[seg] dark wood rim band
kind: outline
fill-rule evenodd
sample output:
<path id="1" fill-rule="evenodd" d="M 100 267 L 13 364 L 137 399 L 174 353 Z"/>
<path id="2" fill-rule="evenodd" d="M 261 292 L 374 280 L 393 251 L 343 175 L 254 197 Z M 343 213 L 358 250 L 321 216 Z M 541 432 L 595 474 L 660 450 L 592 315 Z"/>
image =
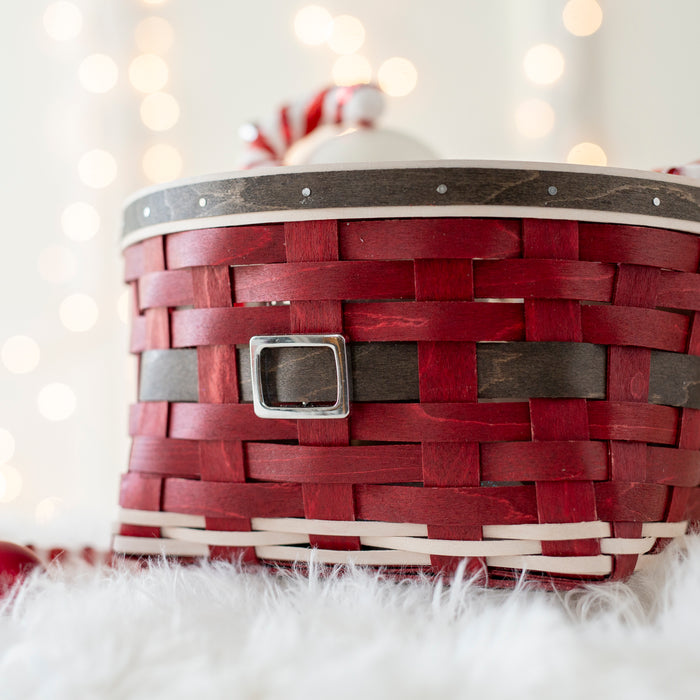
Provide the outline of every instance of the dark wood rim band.
<path id="1" fill-rule="evenodd" d="M 521 400 L 525 398 L 567 398 L 606 399 L 607 351 L 605 346 L 582 343 L 548 342 L 511 342 L 476 344 L 478 391 L 479 399 Z M 414 402 L 419 400 L 418 353 L 417 343 L 348 343 L 353 402 Z M 299 404 L 303 403 L 334 402 L 337 392 L 335 366 L 322 348 L 282 348 L 273 352 L 264 366 L 263 385 L 272 402 Z M 197 402 L 199 398 L 197 349 L 145 351 L 141 357 L 139 401 Z M 700 357 L 670 352 L 652 351 L 648 397 L 649 403 L 700 409 Z M 249 350 L 240 346 L 237 350 L 238 381 L 241 401 L 252 402 Z"/>
<path id="2" fill-rule="evenodd" d="M 380 213 L 405 208 L 410 216 L 435 216 L 466 215 L 489 216 L 492 208 L 497 216 L 509 216 L 504 211 L 510 209 L 516 217 L 525 215 L 521 209 L 532 209 L 531 217 L 620 222 L 654 225 L 653 220 L 673 222 L 672 228 L 700 233 L 700 187 L 689 179 L 640 171 L 548 164 L 453 161 L 423 163 L 327 166 L 300 168 L 278 168 L 267 171 L 236 173 L 173 183 L 137 194 L 126 206 L 123 227 L 125 245 L 153 236 L 189 228 L 195 229 L 230 223 L 266 222 L 334 218 L 362 218 L 370 208 Z"/>

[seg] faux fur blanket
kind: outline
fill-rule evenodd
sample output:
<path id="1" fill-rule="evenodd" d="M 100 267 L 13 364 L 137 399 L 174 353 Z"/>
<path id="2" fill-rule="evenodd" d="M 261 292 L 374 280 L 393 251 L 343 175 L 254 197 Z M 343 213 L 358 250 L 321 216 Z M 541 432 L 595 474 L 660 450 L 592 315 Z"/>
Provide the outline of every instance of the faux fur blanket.
<path id="1" fill-rule="evenodd" d="M 52 568 L 0 603 L 0 696 L 2 700 L 152 698 L 286 698 L 402 698 L 506 698 L 569 699 L 612 698 L 699 698 L 700 690 L 700 536 L 690 536 L 668 551 L 658 569 L 638 573 L 628 584 L 607 584 L 561 595 L 521 587 L 515 591 L 484 590 L 459 577 L 449 585 L 425 581 L 393 582 L 359 569 L 322 576 L 242 570 L 232 565 L 214 564 L 180 567 L 160 562 L 142 570 L 75 567 Z"/>

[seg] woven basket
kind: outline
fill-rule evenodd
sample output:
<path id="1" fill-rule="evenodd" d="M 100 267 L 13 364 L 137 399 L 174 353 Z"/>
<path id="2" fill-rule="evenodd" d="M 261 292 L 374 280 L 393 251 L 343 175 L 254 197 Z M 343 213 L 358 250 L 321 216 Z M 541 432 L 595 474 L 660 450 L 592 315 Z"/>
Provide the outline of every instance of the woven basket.
<path id="1" fill-rule="evenodd" d="M 623 578 L 649 563 L 669 539 L 683 535 L 700 513 L 700 187 L 679 177 L 598 168 L 492 163 L 443 163 L 273 170 L 175 183 L 140 193 L 126 205 L 124 235 L 127 279 L 135 299 L 131 351 L 140 357 L 139 398 L 129 416 L 133 445 L 120 496 L 120 526 L 112 547 L 119 553 L 236 558 L 264 563 L 346 562 L 400 569 L 401 573 L 450 571 L 462 559 L 491 586 L 507 586 L 523 574 L 565 587 L 584 581 Z"/>

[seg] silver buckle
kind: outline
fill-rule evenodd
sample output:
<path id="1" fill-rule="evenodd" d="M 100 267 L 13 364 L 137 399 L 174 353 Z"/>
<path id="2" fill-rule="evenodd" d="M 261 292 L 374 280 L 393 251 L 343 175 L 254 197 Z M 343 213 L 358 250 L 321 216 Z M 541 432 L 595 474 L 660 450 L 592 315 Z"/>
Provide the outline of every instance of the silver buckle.
<path id="1" fill-rule="evenodd" d="M 350 387 L 345 340 L 342 335 L 335 334 L 331 335 L 295 335 L 255 336 L 250 339 L 251 371 L 254 410 L 256 415 L 263 418 L 284 419 L 301 419 L 344 418 L 349 414 L 350 402 Z M 337 394 L 335 403 L 331 405 L 291 405 L 275 406 L 266 404 L 262 384 L 261 353 L 267 348 L 278 348 L 282 346 L 291 347 L 327 347 L 331 349 L 334 357 L 337 381 Z"/>

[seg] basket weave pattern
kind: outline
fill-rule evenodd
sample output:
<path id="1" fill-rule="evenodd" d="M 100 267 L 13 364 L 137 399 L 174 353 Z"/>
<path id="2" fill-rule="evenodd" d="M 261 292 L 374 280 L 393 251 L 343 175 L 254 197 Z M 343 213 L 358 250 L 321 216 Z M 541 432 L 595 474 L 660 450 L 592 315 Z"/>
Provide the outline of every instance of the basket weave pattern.
<path id="1" fill-rule="evenodd" d="M 298 222 L 185 231 L 154 237 L 126 248 L 126 277 L 135 299 L 131 351 L 141 357 L 141 385 L 150 359 L 195 373 L 196 396 L 180 395 L 172 383 L 133 405 L 129 424 L 134 443 L 121 491 L 121 527 L 113 545 L 118 552 L 233 558 L 270 563 L 316 559 L 432 571 L 450 570 L 463 557 L 493 585 L 508 585 L 523 568 L 564 585 L 582 579 L 623 578 L 645 564 L 668 539 L 684 534 L 690 520 L 700 519 L 700 322 L 700 237 L 674 231 L 622 225 L 532 219 L 421 218 Z M 252 335 L 342 333 L 351 350 L 380 354 L 393 348 L 407 361 L 392 361 L 386 388 L 363 389 L 358 375 L 349 418 L 281 421 L 256 417 L 248 396 L 247 345 Z M 394 391 L 395 377 L 410 378 Z"/>

